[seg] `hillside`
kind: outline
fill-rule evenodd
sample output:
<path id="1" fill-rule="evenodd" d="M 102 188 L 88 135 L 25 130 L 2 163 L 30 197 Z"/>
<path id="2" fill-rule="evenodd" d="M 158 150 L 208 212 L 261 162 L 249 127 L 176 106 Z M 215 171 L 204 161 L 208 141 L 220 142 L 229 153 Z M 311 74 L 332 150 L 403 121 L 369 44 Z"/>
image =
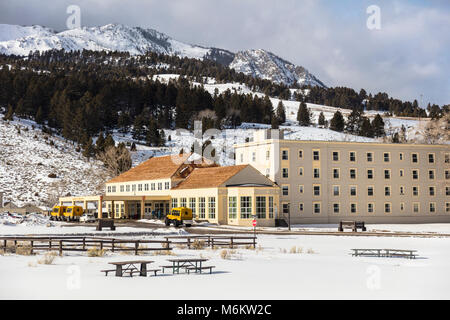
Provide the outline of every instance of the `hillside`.
<path id="1" fill-rule="evenodd" d="M 227 50 L 188 44 L 174 39 L 167 35 L 153 29 L 126 26 L 121 24 L 112 24 L 96 27 L 85 27 L 58 32 L 48 28 L 39 26 L 20 26 L 0 24 L 0 53 L 10 55 L 26 56 L 31 51 L 47 51 L 52 49 L 70 51 L 82 50 L 127 52 L 133 55 L 142 55 L 149 51 L 160 54 L 175 55 L 181 57 L 212 60 L 244 74 L 288 85 L 299 84 L 315 85 L 324 86 L 322 82 L 304 68 L 293 64 L 264 50 L 251 50 L 239 52 L 235 54 Z"/>
<path id="2" fill-rule="evenodd" d="M 101 163 L 97 161 L 88 161 L 75 151 L 73 145 L 63 139 L 46 134 L 37 128 L 33 129 L 34 123 L 23 120 L 15 119 L 15 121 L 5 122 L 0 115 L 0 147 L 2 151 L 0 158 L 0 191 L 5 192 L 5 201 L 11 201 L 15 204 L 21 206 L 27 203 L 32 203 L 36 205 L 51 205 L 57 197 L 67 194 L 76 195 L 96 193 L 108 177 L 107 173 Z"/>

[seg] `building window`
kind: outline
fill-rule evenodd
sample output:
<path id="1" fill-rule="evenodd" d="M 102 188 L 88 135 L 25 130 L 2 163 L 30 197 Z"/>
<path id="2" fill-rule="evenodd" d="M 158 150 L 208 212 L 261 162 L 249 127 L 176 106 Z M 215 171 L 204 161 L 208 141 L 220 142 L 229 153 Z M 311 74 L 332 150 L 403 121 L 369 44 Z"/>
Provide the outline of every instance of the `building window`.
<path id="1" fill-rule="evenodd" d="M 373 213 L 374 211 L 374 204 L 372 203 L 368 203 L 367 209 L 368 213 Z"/>
<path id="2" fill-rule="evenodd" d="M 333 161 L 338 162 L 339 160 L 339 152 L 335 151 L 332 153 L 332 157 Z"/>
<path id="3" fill-rule="evenodd" d="M 383 154 L 384 163 L 385 162 L 390 162 L 390 154 L 386 152 Z"/>
<path id="4" fill-rule="evenodd" d="M 385 203 L 384 208 L 385 208 L 384 212 L 387 213 L 391 213 L 391 204 L 389 203 Z"/>
<path id="5" fill-rule="evenodd" d="M 298 158 L 301 159 L 303 158 L 303 150 L 299 150 L 298 153 Z"/>
<path id="6" fill-rule="evenodd" d="M 357 204 L 355 203 L 351 203 L 350 206 L 350 212 L 352 213 L 356 213 L 357 211 Z"/>
<path id="7" fill-rule="evenodd" d="M 187 205 L 187 198 L 183 197 L 181 198 L 180 199 L 180 207 L 186 207 Z"/>
<path id="8" fill-rule="evenodd" d="M 385 186 L 385 193 L 384 191 L 385 196 L 391 196 L 391 187 L 389 186 Z"/>
<path id="9" fill-rule="evenodd" d="M 339 196 L 340 194 L 340 186 L 333 186 L 333 195 L 335 196 Z"/>
<path id="10" fill-rule="evenodd" d="M 107 188 L 107 192 L 110 193 L 111 193 L 111 186 L 108 186 Z"/>
<path id="11" fill-rule="evenodd" d="M 450 179 L 450 170 L 445 170 L 445 179 L 448 180 Z"/>
<path id="12" fill-rule="evenodd" d="M 400 186 L 400 195 L 405 195 L 405 190 L 404 186 Z"/>
<path id="13" fill-rule="evenodd" d="M 165 182 L 165 187 L 166 191 L 168 189 L 170 189 L 170 183 L 169 182 Z"/>
<path id="14" fill-rule="evenodd" d="M 116 191 L 116 186 L 112 186 L 112 192 L 115 193 Z"/>
<path id="15" fill-rule="evenodd" d="M 418 196 L 419 194 L 419 187 L 417 186 L 413 186 L 412 189 L 413 196 Z"/>
<path id="16" fill-rule="evenodd" d="M 335 179 L 339 179 L 340 177 L 340 170 L 338 168 L 334 168 L 333 171 L 333 178 Z"/>
<path id="17" fill-rule="evenodd" d="M 177 208 L 178 206 L 178 198 L 172 198 L 172 208 Z"/>
<path id="18" fill-rule="evenodd" d="M 252 214 L 252 197 L 246 196 L 244 197 L 240 197 L 240 211 L 241 209 L 240 215 L 241 219 L 250 219 Z"/>
<path id="19" fill-rule="evenodd" d="M 252 162 L 256 162 L 256 152 L 252 152 Z"/>
<path id="20" fill-rule="evenodd" d="M 290 204 L 288 203 L 283 203 L 282 206 L 282 211 L 283 215 L 288 215 L 290 210 Z"/>
<path id="21" fill-rule="evenodd" d="M 268 206 L 269 214 L 269 219 L 273 219 L 274 217 L 274 198 L 271 196 L 268 197 L 269 202 Z"/>
<path id="22" fill-rule="evenodd" d="M 268 151 L 270 150 L 266 151 L 266 160 L 270 160 L 270 151 Z"/>
<path id="23" fill-rule="evenodd" d="M 429 195 L 431 196 L 435 196 L 435 187 L 431 186 L 429 188 Z"/>
<path id="24" fill-rule="evenodd" d="M 284 196 L 288 196 L 289 194 L 289 186 L 285 185 L 286 186 L 282 186 L 282 195 Z"/>
<path id="25" fill-rule="evenodd" d="M 144 189 L 145 191 L 149 191 L 149 184 L 148 183 L 144 185 Z"/>
<path id="26" fill-rule="evenodd" d="M 242 152 L 240 155 L 240 163 L 243 163 L 244 156 Z"/>
<path id="27" fill-rule="evenodd" d="M 138 184 L 138 191 L 142 191 L 143 189 L 143 188 L 142 184 Z"/>
<path id="28" fill-rule="evenodd" d="M 371 152 L 369 152 L 366 154 L 367 158 L 367 162 L 373 162 L 373 153 Z"/>
<path id="29" fill-rule="evenodd" d="M 299 193 L 302 194 L 304 193 L 304 187 L 305 186 L 301 185 L 299 187 Z"/>
<path id="30" fill-rule="evenodd" d="M 404 154 L 403 153 L 399 153 L 399 160 L 402 161 L 403 161 L 404 157 Z"/>
<path id="31" fill-rule="evenodd" d="M 266 217 L 266 197 L 264 196 L 257 196 L 256 199 L 256 214 L 257 218 L 261 219 L 265 219 Z"/>
<path id="32" fill-rule="evenodd" d="M 124 192 L 125 191 L 125 187 L 126 186 L 122 185 L 120 187 L 120 192 Z"/>
<path id="33" fill-rule="evenodd" d="M 373 169 L 368 169 L 367 172 L 367 178 L 369 179 L 373 179 L 374 177 L 374 173 Z"/>
<path id="34" fill-rule="evenodd" d="M 436 204 L 434 203 L 429 203 L 429 212 L 431 213 L 435 213 L 436 211 Z"/>
<path id="35" fill-rule="evenodd" d="M 357 187 L 355 186 L 350 186 L 350 196 L 357 196 Z"/>
<path id="36" fill-rule="evenodd" d="M 400 204 L 400 211 L 404 211 L 405 204 L 403 202 L 401 203 Z"/>
<path id="37" fill-rule="evenodd" d="M 196 198 L 189 198 L 189 207 L 192 211 L 194 219 L 196 216 Z"/>
<path id="38" fill-rule="evenodd" d="M 417 203 L 413 203 L 413 211 L 414 213 L 418 213 L 419 211 L 419 207 L 420 207 L 419 203 L 415 202 Z"/>
<path id="39" fill-rule="evenodd" d="M 434 163 L 435 161 L 435 157 L 433 153 L 429 153 L 431 154 L 428 154 L 428 162 L 430 163 Z"/>
<path id="40" fill-rule="evenodd" d="M 132 186 L 132 191 L 135 192 L 136 190 L 136 186 L 134 183 Z"/>
<path id="41" fill-rule="evenodd" d="M 356 169 L 350 169 L 350 179 L 356 179 L 357 175 L 356 173 Z"/>
<path id="42" fill-rule="evenodd" d="M 446 196 L 450 196 L 450 187 L 446 186 Z"/>
<path id="43" fill-rule="evenodd" d="M 151 183 L 151 190 L 154 191 L 155 189 L 155 183 Z"/>
<path id="44" fill-rule="evenodd" d="M 319 203 L 313 203 L 313 213 L 316 214 L 320 214 L 321 212 L 321 204 Z"/>
<path id="45" fill-rule="evenodd" d="M 443 161 L 447 164 L 450 163 L 450 153 L 445 153 L 444 158 L 445 160 Z"/>
<path id="46" fill-rule="evenodd" d="M 316 196 L 320 196 L 320 187 L 319 185 L 315 185 L 314 187 L 313 185 L 313 195 Z"/>
<path id="47" fill-rule="evenodd" d="M 412 177 L 414 180 L 418 180 L 419 176 L 419 171 L 417 170 L 412 170 Z"/>
<path id="48" fill-rule="evenodd" d="M 411 155 L 412 163 L 418 163 L 418 154 L 416 153 L 412 153 Z"/>
<path id="49" fill-rule="evenodd" d="M 320 159 L 320 151 L 318 150 L 313 150 L 313 161 L 319 161 Z"/>
<path id="50" fill-rule="evenodd" d="M 302 166 L 301 168 L 300 166 L 299 171 L 299 176 L 303 176 L 303 171 L 304 171 Z"/>
<path id="51" fill-rule="evenodd" d="M 304 204 L 303 203 L 299 203 L 299 211 L 302 212 L 303 212 L 304 208 Z"/>
<path id="52" fill-rule="evenodd" d="M 289 160 L 288 151 L 289 150 L 282 150 L 282 160 Z"/>
<path id="53" fill-rule="evenodd" d="M 313 171 L 313 176 L 315 179 L 319 179 L 320 177 L 320 169 L 318 168 L 314 168 Z"/>
<path id="54" fill-rule="evenodd" d="M 386 169 L 385 171 L 384 169 L 384 178 L 386 179 L 390 179 L 391 175 L 390 169 Z"/>
<path id="55" fill-rule="evenodd" d="M 334 203 L 333 206 L 333 213 L 338 214 L 340 211 L 340 207 L 339 203 Z"/>
<path id="56" fill-rule="evenodd" d="M 450 213 L 450 202 L 446 202 L 445 207 L 445 211 L 446 213 Z"/>
<path id="57" fill-rule="evenodd" d="M 205 219 L 206 215 L 206 198 L 204 197 L 199 197 L 199 218 L 201 219 Z"/>
<path id="58" fill-rule="evenodd" d="M 269 177 L 270 175 L 270 168 L 266 168 L 266 177 Z"/>
<path id="59" fill-rule="evenodd" d="M 434 180 L 435 178 L 435 171 L 433 170 L 429 170 L 428 174 L 429 172 L 429 178 L 430 180 Z"/>
<path id="60" fill-rule="evenodd" d="M 356 162 L 356 152 L 350 152 L 349 154 L 349 158 L 350 162 Z"/>
<path id="61" fill-rule="evenodd" d="M 126 185 L 126 191 L 129 192 L 130 192 L 130 185 Z"/>
<path id="62" fill-rule="evenodd" d="M 368 186 L 367 190 L 368 194 L 368 196 L 374 196 L 374 187 L 372 186 Z"/>
<path id="63" fill-rule="evenodd" d="M 236 219 L 237 217 L 237 197 L 229 197 L 228 200 L 228 215 L 229 219 Z"/>
<path id="64" fill-rule="evenodd" d="M 208 207 L 209 219 L 215 219 L 216 217 L 216 198 L 214 197 L 208 197 Z"/>
<path id="65" fill-rule="evenodd" d="M 284 178 L 288 178 L 289 176 L 288 172 L 288 168 L 283 168 L 282 171 L 282 177 Z"/>
<path id="66" fill-rule="evenodd" d="M 160 183 L 162 182 L 158 183 L 158 190 L 162 190 L 162 183 Z"/>
<path id="67" fill-rule="evenodd" d="M 401 169 L 399 171 L 399 176 L 402 177 L 404 176 L 404 171 L 405 170 Z"/>

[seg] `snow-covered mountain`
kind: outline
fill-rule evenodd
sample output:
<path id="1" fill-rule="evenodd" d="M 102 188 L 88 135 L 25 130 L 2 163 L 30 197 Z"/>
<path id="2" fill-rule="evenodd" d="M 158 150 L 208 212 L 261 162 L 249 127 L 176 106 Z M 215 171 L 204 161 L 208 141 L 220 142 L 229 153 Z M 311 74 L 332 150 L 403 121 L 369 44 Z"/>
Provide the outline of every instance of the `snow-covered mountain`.
<path id="1" fill-rule="evenodd" d="M 211 48 L 183 43 L 153 29 L 148 29 L 137 27 L 131 27 L 120 24 L 110 24 L 98 27 L 84 27 L 58 32 L 42 26 L 23 26 L 0 24 L 0 53 L 4 54 L 26 56 L 31 51 L 45 51 L 53 49 L 71 51 L 86 49 L 96 51 L 102 50 L 128 52 L 133 55 L 144 54 L 149 51 L 158 53 L 198 59 L 209 59 L 234 69 L 239 72 L 256 77 L 290 85 L 295 83 L 324 86 L 322 82 L 304 68 L 293 64 L 265 50 L 253 50 L 241 51 L 235 54 L 227 50 L 211 47 Z"/>
<path id="2" fill-rule="evenodd" d="M 234 60 L 229 66 L 237 71 L 260 78 L 270 80 L 276 83 L 283 83 L 289 85 L 296 83 L 300 85 L 325 86 L 322 82 L 304 68 L 300 66 L 297 66 L 277 56 L 270 52 L 260 49 L 256 50 L 251 50 L 241 51 L 236 54 Z"/>

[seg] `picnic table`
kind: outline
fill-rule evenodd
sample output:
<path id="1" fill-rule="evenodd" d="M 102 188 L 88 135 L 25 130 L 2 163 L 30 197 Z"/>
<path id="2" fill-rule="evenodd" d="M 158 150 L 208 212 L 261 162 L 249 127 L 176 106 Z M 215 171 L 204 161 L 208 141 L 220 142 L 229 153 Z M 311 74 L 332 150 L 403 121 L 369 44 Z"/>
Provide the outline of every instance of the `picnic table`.
<path id="1" fill-rule="evenodd" d="M 417 255 L 417 253 L 416 255 L 417 250 L 394 249 L 393 249 L 350 249 L 353 251 L 352 256 L 365 256 L 386 257 L 402 257 L 411 259 L 415 259 Z"/>
<path id="2" fill-rule="evenodd" d="M 214 266 L 203 266 L 202 263 L 208 261 L 208 259 L 200 258 L 190 258 L 188 259 L 169 259 L 168 261 L 172 263 L 172 265 L 162 266 L 164 273 L 164 269 L 172 269 L 173 274 L 178 273 L 179 275 L 180 268 L 184 268 L 188 273 L 191 271 L 202 273 L 202 270 L 209 269 L 211 274 L 212 272 L 212 268 L 214 268 Z"/>
<path id="3" fill-rule="evenodd" d="M 152 272 L 156 273 L 159 269 L 155 269 L 149 270 L 147 269 L 147 265 L 152 263 L 155 261 L 141 260 L 131 261 L 111 262 L 108 263 L 116 266 L 115 270 L 102 270 L 100 271 L 105 272 L 105 276 L 107 276 L 108 272 L 112 272 L 115 271 L 115 277 L 122 277 L 123 275 L 128 273 L 132 278 L 133 274 L 139 273 L 140 276 L 147 276 L 147 272 Z M 136 266 L 140 266 L 139 268 Z"/>

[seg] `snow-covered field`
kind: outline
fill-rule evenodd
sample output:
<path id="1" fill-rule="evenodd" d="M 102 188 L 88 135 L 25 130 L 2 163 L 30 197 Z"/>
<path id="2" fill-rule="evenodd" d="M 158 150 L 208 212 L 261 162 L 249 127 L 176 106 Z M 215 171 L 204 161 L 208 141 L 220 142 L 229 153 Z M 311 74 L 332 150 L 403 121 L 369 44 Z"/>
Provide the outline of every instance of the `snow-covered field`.
<path id="1" fill-rule="evenodd" d="M 0 257 L 0 299 L 167 299 L 242 299 L 446 299 L 450 298 L 450 278 L 447 273 L 450 266 L 450 240 L 441 238 L 403 238 L 304 236 L 275 236 L 263 235 L 258 237 L 258 246 L 256 250 L 246 249 L 235 249 L 228 260 L 221 258 L 223 249 L 190 250 L 175 248 L 173 252 L 175 256 L 139 256 L 138 259 L 154 260 L 153 266 L 167 265 L 167 259 L 202 257 L 210 260 L 206 264 L 216 266 L 214 274 L 185 274 L 173 275 L 168 273 L 155 277 L 117 278 L 111 275 L 106 278 L 100 270 L 109 269 L 107 262 L 136 260 L 135 256 L 109 253 L 102 257 L 88 257 L 84 254 L 66 254 L 62 257 L 57 257 L 52 265 L 38 264 L 39 256 L 22 256 L 7 254 Z M 419 258 L 414 260 L 399 258 L 352 257 L 349 253 L 351 248 L 397 248 L 418 250 Z M 295 245 L 297 253 L 290 253 Z"/>

